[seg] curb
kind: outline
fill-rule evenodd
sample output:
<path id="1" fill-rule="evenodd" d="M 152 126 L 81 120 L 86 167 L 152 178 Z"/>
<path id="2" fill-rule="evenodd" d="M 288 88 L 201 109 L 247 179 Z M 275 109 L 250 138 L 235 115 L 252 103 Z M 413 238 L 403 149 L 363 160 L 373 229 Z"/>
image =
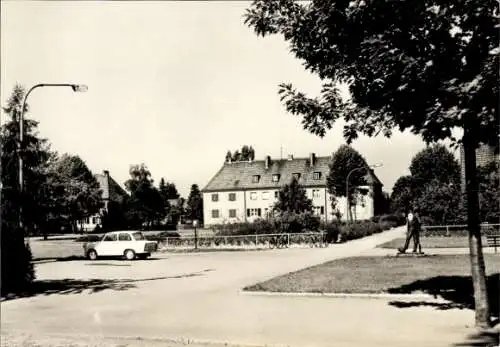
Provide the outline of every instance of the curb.
<path id="1" fill-rule="evenodd" d="M 318 293 L 310 292 L 312 293 L 302 292 L 274 292 L 256 291 L 252 291 L 240 290 L 239 293 L 241 295 L 260 296 L 271 296 L 294 297 L 320 297 L 339 298 L 343 298 L 380 299 L 393 299 L 397 300 L 412 299 L 436 299 L 438 298 L 430 294 L 423 293 L 401 294 L 379 293 Z"/>

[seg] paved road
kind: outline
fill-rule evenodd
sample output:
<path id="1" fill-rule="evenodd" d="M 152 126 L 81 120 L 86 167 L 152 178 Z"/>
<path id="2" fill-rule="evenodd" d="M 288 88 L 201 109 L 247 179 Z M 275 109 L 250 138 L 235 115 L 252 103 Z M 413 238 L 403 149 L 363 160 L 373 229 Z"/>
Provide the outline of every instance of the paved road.
<path id="1" fill-rule="evenodd" d="M 2 303 L 2 335 L 19 336 L 30 333 L 36 341 L 42 341 L 42 336 L 70 336 L 74 339 L 98 339 L 107 346 L 135 346 L 137 336 L 141 338 L 145 346 L 163 342 L 166 347 L 171 345 L 166 341 L 187 339 L 203 342 L 227 342 L 244 345 L 333 346 L 341 347 L 360 346 L 402 346 L 408 344 L 431 347 L 445 346 L 463 339 L 467 324 L 473 323 L 473 313 L 469 311 L 441 311 L 429 306 L 400 309 L 388 305 L 388 299 L 259 296 L 239 293 L 242 287 L 308 266 L 339 258 L 368 252 L 377 245 L 402 235 L 405 231 L 400 228 L 362 239 L 323 249 L 301 249 L 185 254 L 161 254 L 155 259 L 144 261 L 81 261 L 44 263 L 37 265 L 38 278 L 42 280 L 55 280 L 74 279 L 72 283 L 61 285 L 57 293 L 7 301 Z M 92 283 L 74 283 L 74 280 L 84 281 L 94 279 Z"/>

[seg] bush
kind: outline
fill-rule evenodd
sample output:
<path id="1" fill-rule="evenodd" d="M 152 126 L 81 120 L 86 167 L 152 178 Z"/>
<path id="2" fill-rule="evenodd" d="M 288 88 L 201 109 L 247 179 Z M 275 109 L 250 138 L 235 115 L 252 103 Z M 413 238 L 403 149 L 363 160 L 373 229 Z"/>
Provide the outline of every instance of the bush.
<path id="1" fill-rule="evenodd" d="M 84 235 L 76 239 L 75 242 L 96 242 L 101 240 L 103 236 L 101 233 L 100 235 L 94 234 L 90 234 L 88 235 Z"/>
<path id="2" fill-rule="evenodd" d="M 19 293 L 28 289 L 35 278 L 35 272 L 32 262 L 32 255 L 30 247 L 28 243 L 25 244 L 22 232 L 17 228 L 10 228 L 2 225 L 1 242 L 1 295 L 3 296 L 9 293 Z"/>
<path id="3" fill-rule="evenodd" d="M 328 243 L 333 243 L 338 241 L 341 230 L 341 223 L 337 221 L 336 221 L 328 223 L 324 226 L 324 230 L 326 234 L 325 236 L 325 240 L 324 241 Z"/>
<path id="4" fill-rule="evenodd" d="M 376 221 L 372 219 L 374 222 L 388 222 L 395 223 L 395 227 L 396 226 L 404 225 L 406 223 L 406 219 L 404 215 L 402 214 L 386 214 L 379 216 L 378 220 L 376 220 Z"/>
<path id="5" fill-rule="evenodd" d="M 355 222 L 344 225 L 341 230 L 341 240 L 345 242 L 346 241 L 357 239 L 377 233 L 381 232 L 382 230 L 381 224 L 370 221 L 355 221 Z"/>

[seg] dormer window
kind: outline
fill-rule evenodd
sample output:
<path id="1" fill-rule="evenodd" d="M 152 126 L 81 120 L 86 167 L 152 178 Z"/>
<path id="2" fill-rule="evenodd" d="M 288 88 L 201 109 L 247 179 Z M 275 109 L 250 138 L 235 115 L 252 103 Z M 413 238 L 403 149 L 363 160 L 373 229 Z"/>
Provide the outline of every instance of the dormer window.
<path id="1" fill-rule="evenodd" d="M 279 174 L 273 174 L 272 177 L 272 182 L 279 182 L 280 176 Z"/>
<path id="2" fill-rule="evenodd" d="M 316 180 L 320 180 L 321 178 L 321 172 L 314 172 L 313 175 L 313 179 Z"/>
<path id="3" fill-rule="evenodd" d="M 258 183 L 260 179 L 260 175 L 253 175 L 252 178 L 252 183 Z"/>
<path id="4" fill-rule="evenodd" d="M 299 173 L 293 173 L 293 178 L 297 179 L 298 181 L 300 178 L 301 174 Z"/>

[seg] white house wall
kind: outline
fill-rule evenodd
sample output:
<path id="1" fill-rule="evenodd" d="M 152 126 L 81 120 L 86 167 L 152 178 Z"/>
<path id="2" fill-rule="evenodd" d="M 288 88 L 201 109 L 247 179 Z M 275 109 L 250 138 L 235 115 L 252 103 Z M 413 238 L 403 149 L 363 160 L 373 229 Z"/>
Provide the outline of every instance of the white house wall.
<path id="1" fill-rule="evenodd" d="M 259 218 L 259 215 L 247 216 L 247 210 L 252 208 L 255 213 L 258 209 L 262 210 L 260 218 L 266 218 L 266 212 L 271 212 L 273 206 L 277 200 L 275 193 L 279 190 L 268 189 L 268 190 L 229 191 L 219 192 L 207 192 L 203 193 L 204 210 L 204 224 L 207 226 L 221 224 L 243 222 L 247 221 L 251 222 Z M 318 208 L 314 210 L 322 220 L 331 221 L 337 219 L 331 206 L 331 196 L 323 186 L 318 188 L 306 188 L 306 194 L 308 198 L 312 200 L 313 206 Z M 355 208 L 353 206 L 353 218 L 357 220 L 363 220 L 373 218 L 373 199 L 371 194 L 363 196 L 363 206 L 359 200 Z M 346 197 L 339 197 L 337 200 L 337 208 L 342 215 L 341 220 L 346 220 Z M 229 200 L 229 194 L 235 194 L 236 198 L 234 202 Z M 212 210 L 218 210 L 218 218 L 213 218 Z M 218 201 L 212 201 L 212 194 L 218 194 Z M 230 216 L 230 210 L 236 210 L 236 217 Z M 321 214 L 321 207 L 323 207 L 323 214 Z"/>

